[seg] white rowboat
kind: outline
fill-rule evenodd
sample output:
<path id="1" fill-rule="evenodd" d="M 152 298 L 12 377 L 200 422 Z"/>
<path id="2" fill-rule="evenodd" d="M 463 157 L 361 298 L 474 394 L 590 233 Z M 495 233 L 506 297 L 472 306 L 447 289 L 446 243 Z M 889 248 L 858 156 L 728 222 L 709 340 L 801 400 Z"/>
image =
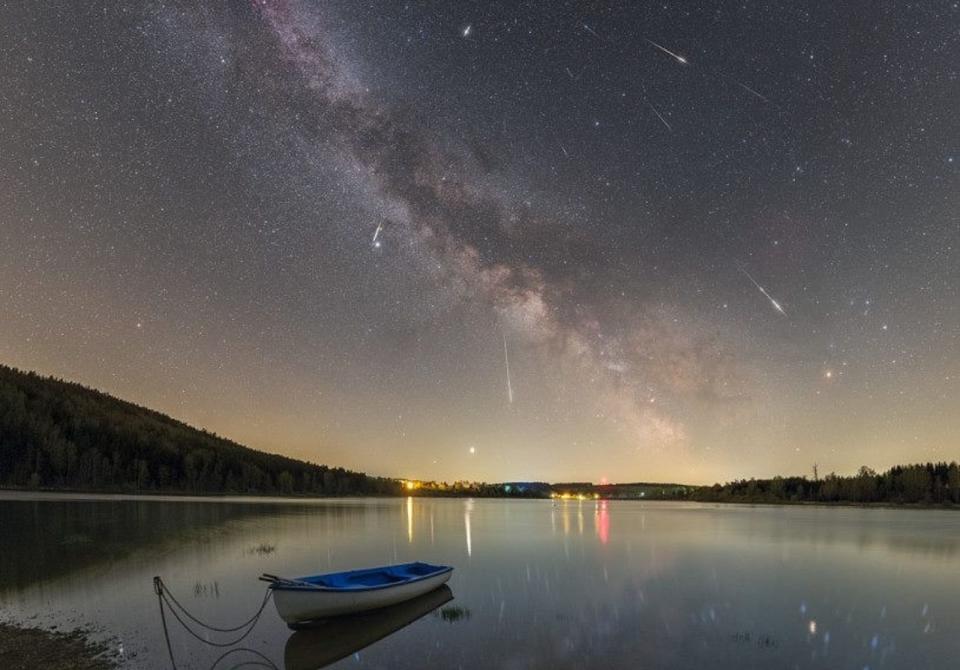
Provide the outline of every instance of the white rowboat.
<path id="1" fill-rule="evenodd" d="M 445 584 L 452 574 L 453 567 L 416 562 L 389 566 L 287 579 L 265 574 L 261 579 L 270 582 L 274 603 L 281 618 L 290 626 L 315 620 L 378 609 L 416 598 Z"/>

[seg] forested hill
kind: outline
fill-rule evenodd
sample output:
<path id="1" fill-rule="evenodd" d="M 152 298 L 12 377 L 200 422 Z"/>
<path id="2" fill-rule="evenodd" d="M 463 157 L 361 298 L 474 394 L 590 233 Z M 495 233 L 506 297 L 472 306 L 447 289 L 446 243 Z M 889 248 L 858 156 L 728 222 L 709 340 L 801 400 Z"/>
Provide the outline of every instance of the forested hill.
<path id="1" fill-rule="evenodd" d="M 198 430 L 162 414 L 76 384 L 24 372 L 0 364 L 0 486 L 103 491 L 201 493 L 343 495 L 356 494 L 399 494 L 401 485 L 396 480 L 372 477 L 338 468 L 331 468 L 250 449 L 205 431 Z"/>

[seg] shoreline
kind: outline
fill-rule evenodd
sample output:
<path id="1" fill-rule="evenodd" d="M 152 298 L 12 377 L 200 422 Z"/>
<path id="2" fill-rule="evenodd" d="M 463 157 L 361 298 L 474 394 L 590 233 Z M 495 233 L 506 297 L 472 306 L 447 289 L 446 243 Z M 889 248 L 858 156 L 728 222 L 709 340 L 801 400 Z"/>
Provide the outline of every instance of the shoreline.
<path id="1" fill-rule="evenodd" d="M 65 632 L 29 626 L 8 621 L 0 621 L 0 666 L 8 670 L 31 670 L 35 668 L 43 668 L 47 670 L 114 670 L 120 666 L 114 650 L 106 643 L 93 641 L 87 632 L 81 629 Z"/>
<path id="2" fill-rule="evenodd" d="M 50 489 L 35 489 L 0 487 L 0 502 L 16 500 L 72 500 L 112 501 L 195 502 L 278 504 L 311 503 L 372 499 L 389 500 L 399 500 L 409 497 L 424 499 L 465 499 L 529 501 L 556 501 L 556 498 L 546 497 L 482 496 L 454 495 L 355 495 L 328 496 L 276 495 L 248 495 L 229 493 L 208 493 L 204 494 L 151 492 L 147 493 Z M 589 497 L 584 500 L 590 502 L 597 500 L 612 502 L 658 503 L 687 503 L 705 506 L 724 506 L 729 505 L 779 507 L 807 507 L 951 511 L 960 509 L 960 505 L 954 504 L 914 502 L 909 503 L 885 502 L 819 501 L 802 500 L 798 501 L 740 500 L 700 500 L 685 498 L 620 498 L 616 497 L 598 498 Z M 579 502 L 575 498 L 563 502 Z"/>

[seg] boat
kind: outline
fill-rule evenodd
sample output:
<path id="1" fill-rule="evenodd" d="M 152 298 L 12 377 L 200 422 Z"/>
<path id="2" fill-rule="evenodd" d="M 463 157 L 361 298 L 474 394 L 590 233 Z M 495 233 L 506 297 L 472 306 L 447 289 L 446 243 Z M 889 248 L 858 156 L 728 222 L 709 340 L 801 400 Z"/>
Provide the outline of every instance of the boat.
<path id="1" fill-rule="evenodd" d="M 453 599 L 453 595 L 448 585 L 442 585 L 436 589 L 409 601 L 368 612 L 328 619 L 298 628 L 287 640 L 284 651 L 284 670 L 317 670 L 348 656 L 398 631 Z"/>
<path id="2" fill-rule="evenodd" d="M 453 571 L 453 567 L 414 562 L 402 564 L 295 578 L 291 579 L 265 574 L 260 579 L 270 582 L 274 603 L 280 617 L 291 627 L 307 622 L 382 608 L 412 599 L 436 589 L 448 581 Z"/>

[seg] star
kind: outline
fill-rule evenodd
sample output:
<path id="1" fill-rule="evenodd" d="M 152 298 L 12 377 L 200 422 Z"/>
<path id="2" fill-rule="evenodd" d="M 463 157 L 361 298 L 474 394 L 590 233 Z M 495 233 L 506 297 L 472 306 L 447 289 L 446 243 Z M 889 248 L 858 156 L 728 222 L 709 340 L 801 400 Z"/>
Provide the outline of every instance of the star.
<path id="1" fill-rule="evenodd" d="M 462 478 L 456 466 L 490 464 L 489 477 L 657 479 L 695 483 L 790 473 L 797 441 L 838 471 L 927 459 L 944 435 L 960 434 L 960 413 L 950 411 L 960 319 L 956 204 L 960 127 L 943 32 L 957 17 L 950 3 L 921 12 L 890 2 L 879 50 L 871 30 L 819 30 L 813 58 L 809 26 L 858 25 L 849 3 L 807 2 L 804 20 L 743 2 L 712 24 L 695 11 L 670 23 L 656 3 L 606 3 L 603 11 L 572 13 L 557 3 L 527 3 L 508 13 L 498 4 L 253 1 L 244 12 L 226 3 L 179 3 L 175 18 L 164 3 L 132 3 L 129 13 L 86 11 L 64 20 L 55 3 L 26 3 L 12 15 L 11 31 L 30 35 L 13 58 L 0 62 L 6 107 L 0 170 L 17 187 L 0 201 L 0 312 L 4 317 L 0 364 L 34 367 L 144 403 L 156 398 L 183 398 L 181 420 L 228 434 L 240 442 L 332 466 L 349 465 L 385 476 Z M 809 403 L 829 399 L 840 411 L 822 412 L 810 436 Z M 874 427 L 889 422 L 895 405 L 897 421 L 878 449 Z M 469 459 L 430 461 L 446 445 Z M 858 86 L 835 86 L 836 74 L 856 71 Z M 104 43 L 120 70 L 100 67 Z M 724 417 L 724 430 L 704 430 L 713 417 Z M 751 458 L 760 443 L 778 457 Z M 477 444 L 505 445 L 482 458 Z M 912 95 L 890 97 L 893 83 Z"/>

